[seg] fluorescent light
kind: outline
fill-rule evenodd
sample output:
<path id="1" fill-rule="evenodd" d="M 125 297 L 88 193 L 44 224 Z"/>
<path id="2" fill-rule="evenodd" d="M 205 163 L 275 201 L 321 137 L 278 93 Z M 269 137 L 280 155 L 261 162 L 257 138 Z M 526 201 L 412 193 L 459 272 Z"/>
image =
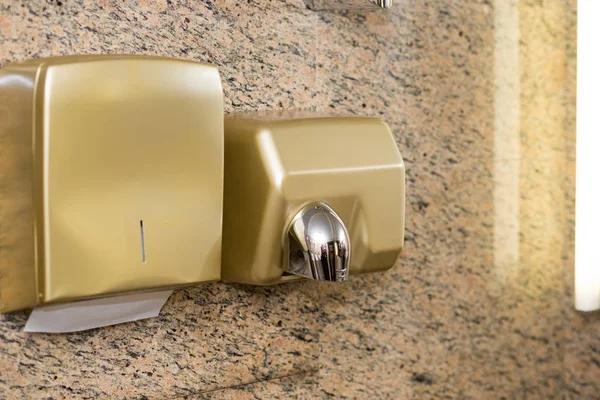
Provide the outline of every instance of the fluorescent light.
<path id="1" fill-rule="evenodd" d="M 575 256 L 575 306 L 578 311 L 589 311 L 600 309 L 600 99 L 600 58 L 598 54 L 598 39 L 600 35 L 600 0 L 578 0 L 578 7 L 577 113 L 576 180 L 576 233 Z"/>

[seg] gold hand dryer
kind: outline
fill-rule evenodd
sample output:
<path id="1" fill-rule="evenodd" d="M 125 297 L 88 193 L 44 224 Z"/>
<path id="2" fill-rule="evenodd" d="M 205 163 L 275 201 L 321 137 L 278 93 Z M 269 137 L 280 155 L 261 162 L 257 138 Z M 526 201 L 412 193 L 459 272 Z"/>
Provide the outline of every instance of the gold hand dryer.
<path id="1" fill-rule="evenodd" d="M 304 277 L 318 280 L 344 282 L 350 274 L 383 271 L 393 266 L 403 245 L 404 229 L 405 167 L 388 125 L 378 118 L 331 117 L 295 112 L 262 112 L 230 115 L 225 116 L 225 176 L 222 277 L 226 282 L 266 285 Z"/>

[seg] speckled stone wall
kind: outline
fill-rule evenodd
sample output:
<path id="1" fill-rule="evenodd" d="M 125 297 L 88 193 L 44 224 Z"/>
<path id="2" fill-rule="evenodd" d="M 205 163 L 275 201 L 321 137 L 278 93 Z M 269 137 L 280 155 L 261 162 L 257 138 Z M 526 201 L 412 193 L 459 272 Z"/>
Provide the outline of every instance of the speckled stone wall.
<path id="1" fill-rule="evenodd" d="M 214 283 L 180 291 L 169 299 L 159 318 L 74 334 L 54 335 L 22 333 L 28 313 L 0 315 L 0 399 L 59 399 L 82 398 L 222 399 L 337 398 L 377 399 L 600 398 L 600 314 L 580 314 L 573 310 L 574 171 L 576 0 L 397 0 L 391 12 L 313 12 L 300 0 L 201 1 L 197 0 L 0 0 L 0 63 L 50 55 L 88 53 L 124 53 L 162 55 L 215 63 L 221 70 L 227 111 L 299 108 L 383 117 L 391 126 L 407 166 L 406 246 L 396 266 L 388 273 L 355 277 L 343 285 L 303 282 L 264 288 Z"/>

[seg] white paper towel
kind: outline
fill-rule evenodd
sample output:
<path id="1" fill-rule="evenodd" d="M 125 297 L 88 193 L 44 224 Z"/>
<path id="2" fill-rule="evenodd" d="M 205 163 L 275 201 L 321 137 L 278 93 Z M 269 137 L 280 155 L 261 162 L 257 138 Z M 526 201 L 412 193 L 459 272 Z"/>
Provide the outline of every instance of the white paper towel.
<path id="1" fill-rule="evenodd" d="M 62 333 L 80 331 L 158 316 L 162 307 L 171 294 L 173 290 L 124 295 L 41 307 L 34 309 L 25 326 L 24 331 L 31 332 Z"/>

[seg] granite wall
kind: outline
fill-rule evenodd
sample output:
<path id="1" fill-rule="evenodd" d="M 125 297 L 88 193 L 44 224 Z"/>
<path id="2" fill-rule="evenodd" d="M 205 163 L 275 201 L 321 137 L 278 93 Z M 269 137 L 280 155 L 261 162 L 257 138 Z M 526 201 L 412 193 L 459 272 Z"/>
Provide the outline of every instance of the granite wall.
<path id="1" fill-rule="evenodd" d="M 388 273 L 355 277 L 343 285 L 303 282 L 264 288 L 214 283 L 176 292 L 156 319 L 65 335 L 24 334 L 27 312 L 0 316 L 0 399 L 115 398 L 200 399 L 441 398 L 600 398 L 600 314 L 580 314 L 573 310 L 574 158 L 576 0 L 396 0 L 391 12 L 313 12 L 300 0 L 154 0 L 0 0 L 0 63 L 50 55 L 88 53 L 124 53 L 162 55 L 215 63 L 222 72 L 226 111 L 297 108 L 383 117 L 391 126 L 407 166 L 406 246 L 396 266 Z"/>

